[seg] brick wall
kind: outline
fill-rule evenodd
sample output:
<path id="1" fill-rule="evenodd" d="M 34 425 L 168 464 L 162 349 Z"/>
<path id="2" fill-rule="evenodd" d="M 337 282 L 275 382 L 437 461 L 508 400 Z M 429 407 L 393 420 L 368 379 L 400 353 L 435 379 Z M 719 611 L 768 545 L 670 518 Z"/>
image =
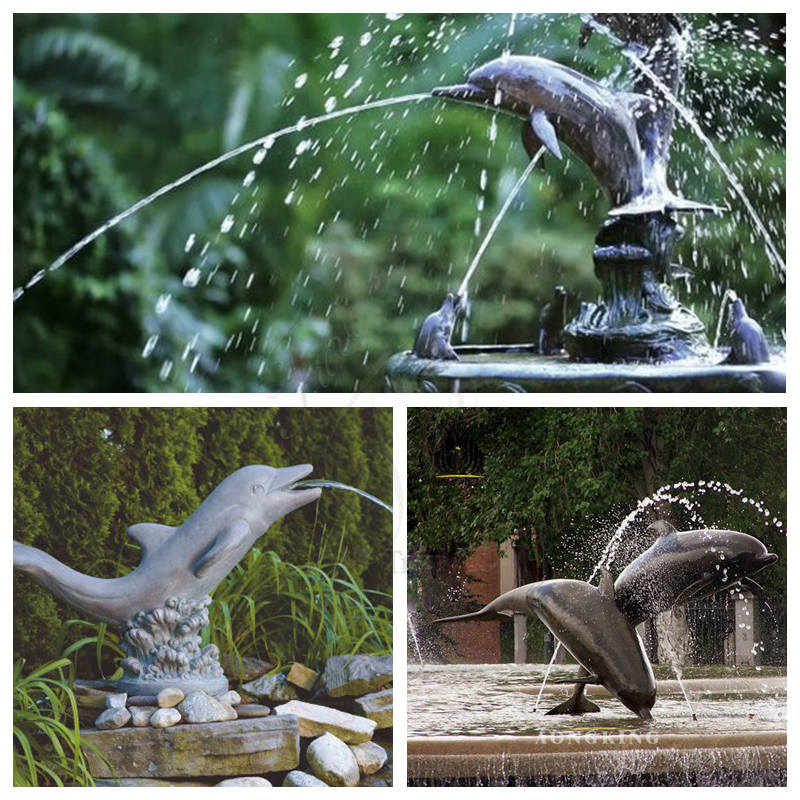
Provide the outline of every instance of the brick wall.
<path id="1" fill-rule="evenodd" d="M 447 634 L 457 644 L 450 657 L 455 661 L 462 663 L 498 663 L 500 659 L 500 621 L 494 621 L 456 623 L 448 626 Z M 500 561 L 495 544 L 481 546 L 464 562 L 463 573 L 471 576 L 476 580 L 470 583 L 470 590 L 478 603 L 485 604 L 496 598 L 500 593 Z"/>

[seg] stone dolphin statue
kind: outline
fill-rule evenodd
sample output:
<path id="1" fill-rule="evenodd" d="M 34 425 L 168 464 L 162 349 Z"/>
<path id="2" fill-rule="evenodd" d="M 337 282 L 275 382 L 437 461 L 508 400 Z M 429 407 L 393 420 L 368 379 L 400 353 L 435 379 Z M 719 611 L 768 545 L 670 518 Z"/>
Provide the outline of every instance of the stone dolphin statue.
<path id="1" fill-rule="evenodd" d="M 620 612 L 614 600 L 614 582 L 608 570 L 602 570 L 599 588 L 578 580 L 558 579 L 532 583 L 505 593 L 475 613 L 436 620 L 436 623 L 507 618 L 509 612 L 535 614 L 583 667 L 586 674 L 577 679 L 582 687 L 588 684 L 601 684 L 629 709 L 643 719 L 650 719 L 656 695 L 656 686 L 651 666 L 636 630 Z"/>
<path id="2" fill-rule="evenodd" d="M 778 556 L 768 552 L 762 542 L 748 534 L 732 530 L 706 529 L 679 532 L 667 521 L 661 520 L 650 525 L 648 531 L 658 536 L 655 542 L 620 573 L 614 585 L 615 603 L 633 627 L 671 608 L 701 599 L 739 584 L 761 591 L 751 576 L 778 560 Z M 574 714 L 599 711 L 598 707 L 583 697 L 584 684 L 577 683 L 570 699 L 547 712 L 551 714 Z"/>
<path id="3" fill-rule="evenodd" d="M 294 490 L 292 485 L 313 471 L 309 464 L 282 468 L 254 465 L 239 469 L 220 483 L 192 514 L 178 528 L 149 522 L 128 527 L 127 534 L 142 547 L 141 563 L 126 576 L 110 579 L 97 578 L 77 572 L 39 549 L 14 541 L 13 566 L 88 617 L 123 627 L 139 613 L 164 606 L 169 597 L 198 602 L 208 595 L 246 554 L 260 536 L 275 522 L 287 514 L 319 498 L 321 489 Z"/>
<path id="4" fill-rule="evenodd" d="M 657 146 L 649 131 L 638 131 L 637 119 L 655 103 L 648 95 L 614 91 L 574 70 L 547 59 L 533 56 L 505 56 L 480 66 L 469 75 L 467 83 L 433 89 L 433 95 L 484 107 L 490 107 L 523 119 L 523 141 L 530 157 L 543 146 L 559 160 L 563 157 L 559 142 L 563 142 L 591 169 L 612 205 L 610 215 L 637 214 L 671 211 L 710 211 L 717 207 L 680 198 L 667 189 L 666 165 L 649 150 Z"/>

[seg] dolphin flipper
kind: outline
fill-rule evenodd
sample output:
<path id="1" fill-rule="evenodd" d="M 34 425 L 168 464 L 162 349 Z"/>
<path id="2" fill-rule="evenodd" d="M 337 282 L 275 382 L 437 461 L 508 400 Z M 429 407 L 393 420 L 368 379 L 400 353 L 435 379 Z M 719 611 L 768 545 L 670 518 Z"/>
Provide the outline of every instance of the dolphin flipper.
<path id="1" fill-rule="evenodd" d="M 243 519 L 238 519 L 228 525 L 219 532 L 208 549 L 198 557 L 192 566 L 192 570 L 195 576 L 199 578 L 216 562 L 240 546 L 250 532 L 250 525 Z"/>
<path id="2" fill-rule="evenodd" d="M 530 121 L 532 129 L 538 139 L 547 149 L 547 150 L 559 160 L 563 160 L 555 129 L 543 109 L 534 109 L 531 114 Z"/>
<path id="3" fill-rule="evenodd" d="M 140 546 L 142 550 L 142 559 L 154 552 L 173 536 L 176 528 L 171 526 L 155 523 L 139 523 L 128 527 L 126 532 L 128 536 Z"/>

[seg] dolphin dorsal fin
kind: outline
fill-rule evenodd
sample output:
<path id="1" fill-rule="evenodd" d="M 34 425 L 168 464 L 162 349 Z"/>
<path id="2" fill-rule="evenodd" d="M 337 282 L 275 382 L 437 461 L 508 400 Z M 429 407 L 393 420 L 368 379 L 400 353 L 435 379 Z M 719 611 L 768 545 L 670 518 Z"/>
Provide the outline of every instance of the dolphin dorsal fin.
<path id="1" fill-rule="evenodd" d="M 159 549 L 174 533 L 177 528 L 157 523 L 138 523 L 129 527 L 126 532 L 130 538 L 139 544 L 142 550 L 142 559 Z"/>
<path id="2" fill-rule="evenodd" d="M 612 576 L 608 569 L 601 567 L 600 570 L 601 575 L 598 587 L 601 594 L 605 597 L 613 601 L 614 599 L 614 581 Z"/>
<path id="3" fill-rule="evenodd" d="M 647 531 L 652 534 L 656 535 L 660 537 L 673 535 L 677 533 L 676 529 L 672 524 L 665 520 L 659 520 L 648 526 Z"/>

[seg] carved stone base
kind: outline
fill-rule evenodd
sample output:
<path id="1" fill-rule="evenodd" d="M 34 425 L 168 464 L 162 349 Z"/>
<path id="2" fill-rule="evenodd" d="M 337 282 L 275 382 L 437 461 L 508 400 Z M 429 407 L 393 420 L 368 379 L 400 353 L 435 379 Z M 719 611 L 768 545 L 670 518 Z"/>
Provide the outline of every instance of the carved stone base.
<path id="1" fill-rule="evenodd" d="M 140 612 L 129 622 L 123 635 L 122 646 L 128 656 L 121 663 L 124 675 L 115 685 L 118 691 L 141 695 L 156 695 L 162 688 L 177 687 L 185 691 L 203 690 L 211 694 L 223 693 L 228 689 L 228 681 L 219 662 L 219 649 L 213 644 L 202 646 L 200 633 L 209 623 L 208 609 L 211 599 L 207 597 L 199 601 L 190 601 L 177 598 L 168 598 L 163 607 L 146 612 Z"/>

